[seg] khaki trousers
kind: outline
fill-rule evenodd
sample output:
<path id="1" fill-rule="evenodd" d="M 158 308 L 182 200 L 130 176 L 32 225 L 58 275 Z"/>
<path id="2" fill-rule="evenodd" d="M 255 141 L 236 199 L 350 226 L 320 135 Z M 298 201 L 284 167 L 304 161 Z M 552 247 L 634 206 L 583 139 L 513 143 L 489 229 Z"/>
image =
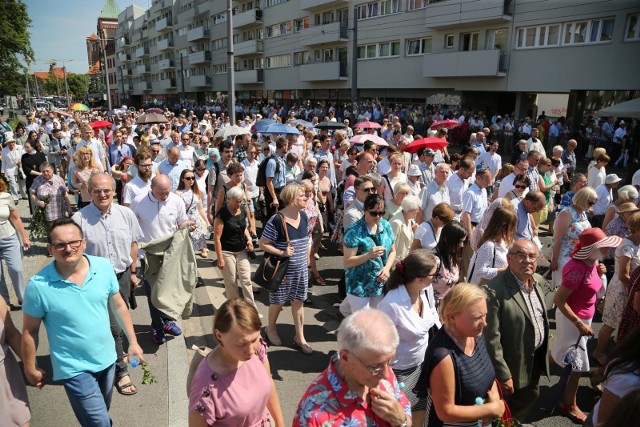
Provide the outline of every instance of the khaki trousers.
<path id="1" fill-rule="evenodd" d="M 223 251 L 225 265 L 222 272 L 227 299 L 238 298 L 239 296 L 238 286 L 241 287 L 244 298 L 255 306 L 255 302 L 252 289 L 251 276 L 251 267 L 246 250 L 237 252 Z"/>

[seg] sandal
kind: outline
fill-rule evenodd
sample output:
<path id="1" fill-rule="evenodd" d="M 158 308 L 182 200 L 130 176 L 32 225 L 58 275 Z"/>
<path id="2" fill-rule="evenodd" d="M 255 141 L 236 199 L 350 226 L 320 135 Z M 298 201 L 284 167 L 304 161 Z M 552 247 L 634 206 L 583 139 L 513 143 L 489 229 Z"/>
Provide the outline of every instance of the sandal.
<path id="1" fill-rule="evenodd" d="M 126 396 L 135 395 L 138 391 L 134 384 L 130 381 L 126 383 L 121 385 L 117 383 L 116 381 L 115 386 L 118 392 L 119 393 Z M 124 389 L 130 388 L 132 387 L 135 389 L 132 391 L 125 391 Z"/>
<path id="2" fill-rule="evenodd" d="M 323 278 L 318 274 L 317 273 L 314 277 L 316 284 L 320 285 L 321 286 L 325 286 L 327 285 Z"/>
<path id="3" fill-rule="evenodd" d="M 575 404 L 571 405 L 565 405 L 563 401 L 558 407 L 559 411 L 573 422 L 577 424 L 583 424 L 587 417 Z M 577 411 L 577 413 L 571 412 L 573 411 Z"/>
<path id="4" fill-rule="evenodd" d="M 277 333 L 273 334 L 269 332 L 269 329 L 265 327 L 265 333 L 268 340 L 271 345 L 276 346 L 281 346 L 282 342 L 280 338 Z"/>

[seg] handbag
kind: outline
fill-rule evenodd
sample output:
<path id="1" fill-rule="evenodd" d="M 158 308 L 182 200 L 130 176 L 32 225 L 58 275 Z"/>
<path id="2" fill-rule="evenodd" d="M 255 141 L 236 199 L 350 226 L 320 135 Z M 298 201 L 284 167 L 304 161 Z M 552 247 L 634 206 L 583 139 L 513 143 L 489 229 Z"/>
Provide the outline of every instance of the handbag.
<path id="1" fill-rule="evenodd" d="M 18 168 L 18 178 L 20 181 L 24 181 L 26 180 L 26 176 L 22 168 Z"/>
<path id="2" fill-rule="evenodd" d="M 502 401 L 503 399 L 504 407 L 505 405 L 505 410 L 501 417 L 500 416 L 500 421 L 505 422 L 511 421 L 513 419 L 512 416 L 510 409 L 507 403 L 504 399 L 501 382 L 496 379 L 494 379 L 495 383 L 496 383 L 499 396 Z"/>
<path id="3" fill-rule="evenodd" d="M 468 278 L 466 280 L 470 281 L 472 276 L 475 269 L 477 258 L 477 254 L 473 265 Z M 486 278 L 481 278 L 478 284 L 478 286 L 488 285 L 489 280 L 485 279 Z M 494 245 L 492 267 L 493 268 L 495 268 L 496 250 L 495 243 Z"/>
<path id="4" fill-rule="evenodd" d="M 285 256 L 278 256 L 265 252 L 262 260 L 253 276 L 253 281 L 258 285 L 266 289 L 270 292 L 276 292 L 282 284 L 284 280 L 290 258 Z M 289 245 L 290 241 L 287 228 L 287 224 L 283 214 L 278 212 L 282 222 L 285 234 L 287 244 Z"/>

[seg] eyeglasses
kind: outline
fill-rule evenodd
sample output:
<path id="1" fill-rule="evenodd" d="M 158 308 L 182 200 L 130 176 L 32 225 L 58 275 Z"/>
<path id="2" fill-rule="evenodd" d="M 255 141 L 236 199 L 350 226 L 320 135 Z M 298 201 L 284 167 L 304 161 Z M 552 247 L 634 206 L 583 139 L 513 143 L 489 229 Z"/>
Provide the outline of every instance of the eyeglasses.
<path id="1" fill-rule="evenodd" d="M 92 193 L 96 195 L 105 194 L 105 195 L 109 195 L 114 191 L 111 189 L 95 189 L 91 191 L 93 192 Z"/>
<path id="2" fill-rule="evenodd" d="M 51 245 L 54 249 L 58 251 L 62 251 L 66 249 L 68 245 L 72 249 L 70 250 L 76 251 L 80 246 L 83 241 L 83 239 L 79 239 L 81 240 L 76 240 L 68 242 L 52 243 Z"/>
<path id="3" fill-rule="evenodd" d="M 525 261 L 529 260 L 532 261 L 536 261 L 539 257 L 539 255 L 535 254 L 529 254 L 524 252 L 518 251 L 520 252 L 509 252 L 510 255 L 514 255 L 515 256 L 521 261 Z"/>
<path id="4" fill-rule="evenodd" d="M 365 192 L 371 193 L 372 194 L 376 192 L 376 191 L 375 187 L 367 187 L 365 188 L 361 188 L 360 191 Z"/>
<path id="5" fill-rule="evenodd" d="M 386 211 L 384 210 L 380 211 L 366 211 L 372 216 L 377 217 L 381 217 L 385 215 Z"/>
<path id="6" fill-rule="evenodd" d="M 139 164 L 138 167 L 141 168 L 151 168 L 152 166 L 151 162 L 150 164 Z"/>
<path id="7" fill-rule="evenodd" d="M 155 154 L 159 154 L 160 152 L 160 150 L 152 150 L 152 153 Z"/>
<path id="8" fill-rule="evenodd" d="M 197 171 L 201 172 L 206 171 L 206 168 L 200 168 L 196 169 Z"/>
<path id="9" fill-rule="evenodd" d="M 523 189 L 523 190 L 529 187 L 525 185 L 514 185 L 515 188 L 519 189 Z"/>
<path id="10" fill-rule="evenodd" d="M 386 362 L 380 366 L 370 366 L 365 364 L 360 358 L 356 356 L 353 352 L 349 351 L 349 353 L 373 375 L 376 376 L 380 374 L 387 366 L 391 367 L 395 365 L 396 361 L 391 361 L 391 360 Z"/>

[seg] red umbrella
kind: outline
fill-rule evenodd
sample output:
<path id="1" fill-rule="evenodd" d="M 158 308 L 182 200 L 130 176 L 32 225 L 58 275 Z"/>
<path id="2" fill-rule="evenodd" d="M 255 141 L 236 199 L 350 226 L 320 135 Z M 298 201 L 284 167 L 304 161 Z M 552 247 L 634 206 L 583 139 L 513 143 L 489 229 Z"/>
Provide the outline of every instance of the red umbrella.
<path id="1" fill-rule="evenodd" d="M 353 136 L 348 140 L 355 145 L 360 144 L 364 144 L 365 141 L 369 140 L 373 142 L 379 146 L 383 146 L 387 147 L 389 144 L 382 138 L 376 135 L 370 134 L 362 134 Z"/>
<path id="2" fill-rule="evenodd" d="M 100 121 L 95 121 L 90 123 L 89 125 L 94 129 L 108 128 L 112 126 L 114 124 L 110 122 L 103 120 L 98 120 Z"/>
<path id="3" fill-rule="evenodd" d="M 359 122 L 355 124 L 356 129 L 357 128 L 368 129 L 376 129 L 381 128 L 380 124 L 376 122 L 372 122 L 367 120 L 368 121 Z"/>
<path id="4" fill-rule="evenodd" d="M 430 137 L 432 138 L 423 138 L 415 140 L 408 144 L 404 149 L 405 152 L 414 153 L 418 152 L 422 148 L 430 148 L 436 150 L 441 150 L 448 145 L 447 141 L 443 139 Z"/>
<path id="5" fill-rule="evenodd" d="M 437 129 L 443 127 L 441 128 L 450 129 L 459 126 L 460 124 L 459 122 L 455 120 L 448 119 L 446 120 L 440 120 L 433 122 L 430 128 L 433 129 Z"/>

